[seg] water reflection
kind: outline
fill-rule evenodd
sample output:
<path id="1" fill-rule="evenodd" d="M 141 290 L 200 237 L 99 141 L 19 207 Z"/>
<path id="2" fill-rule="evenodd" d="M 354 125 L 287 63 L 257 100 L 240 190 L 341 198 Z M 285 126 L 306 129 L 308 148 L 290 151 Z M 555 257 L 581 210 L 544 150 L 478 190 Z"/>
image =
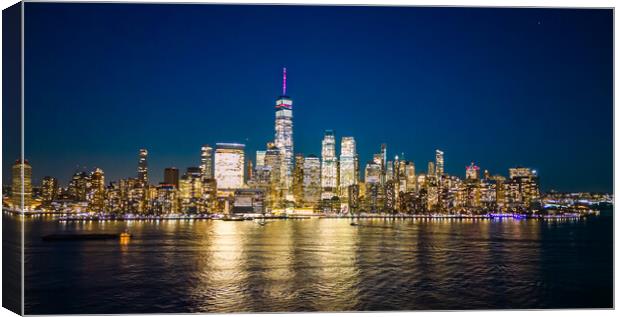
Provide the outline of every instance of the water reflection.
<path id="1" fill-rule="evenodd" d="M 263 226 L 253 222 L 199 221 L 158 221 L 60 222 L 31 218 L 26 223 L 27 241 L 26 312 L 30 314 L 43 313 L 103 313 L 320 311 L 503 308 L 584 307 L 612 303 L 605 294 L 611 291 L 611 222 L 592 221 L 548 222 L 535 220 L 379 219 L 359 220 L 359 226 L 353 226 L 345 219 L 274 220 Z M 40 240 L 40 235 L 62 232 L 121 232 L 126 229 L 133 234 L 129 240 L 45 243 Z M 593 289 L 597 297 L 586 294 Z"/>

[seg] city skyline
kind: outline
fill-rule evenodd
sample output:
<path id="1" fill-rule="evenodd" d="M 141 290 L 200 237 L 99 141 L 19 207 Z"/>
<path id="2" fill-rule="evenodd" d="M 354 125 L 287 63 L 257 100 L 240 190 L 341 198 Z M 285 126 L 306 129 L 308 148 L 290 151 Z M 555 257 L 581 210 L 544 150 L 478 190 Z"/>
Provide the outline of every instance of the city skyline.
<path id="1" fill-rule="evenodd" d="M 295 153 L 320 156 L 324 130 L 335 130 L 336 156 L 340 156 L 341 137 L 354 136 L 361 168 L 369 161 L 382 143 L 387 143 L 389 159 L 404 152 L 405 159 L 415 161 L 417 171 L 426 171 L 426 162 L 435 161 L 435 149 L 445 151 L 445 173 L 465 177 L 465 169 L 472 161 L 493 174 L 505 174 L 511 166 L 527 166 L 539 170 L 542 190 L 612 192 L 611 79 L 610 56 L 598 56 L 605 50 L 607 29 L 593 32 L 595 39 L 587 40 L 575 27 L 576 19 L 569 10 L 562 12 L 479 9 L 458 9 L 436 12 L 430 8 L 407 8 L 400 19 L 387 7 L 372 15 L 359 8 L 340 8 L 328 14 L 316 7 L 309 10 L 323 15 L 330 26 L 343 26 L 336 20 L 339 15 L 348 16 L 359 26 L 361 17 L 378 19 L 365 32 L 385 20 L 391 21 L 382 30 L 413 32 L 410 25 L 398 23 L 416 17 L 426 22 L 433 16 L 442 16 L 450 21 L 440 31 L 451 39 L 458 39 L 461 33 L 447 30 L 465 21 L 454 16 L 453 11 L 468 11 L 472 19 L 481 18 L 471 28 L 480 28 L 503 17 L 508 19 L 504 31 L 512 34 L 521 28 L 527 34 L 516 43 L 494 43 L 490 46 L 459 44 L 459 48 L 468 53 L 482 53 L 483 48 L 504 51 L 526 44 L 535 45 L 537 53 L 524 50 L 511 52 L 524 54 L 517 64 L 524 66 L 528 60 L 544 64 L 552 74 L 545 75 L 541 67 L 526 67 L 532 74 L 525 74 L 515 66 L 466 54 L 458 58 L 477 66 L 451 69 L 450 54 L 437 57 L 447 64 L 430 70 L 422 62 L 440 66 L 430 52 L 442 52 L 447 46 L 433 43 L 426 32 L 419 31 L 416 38 L 428 45 L 412 46 L 397 40 L 392 47 L 375 46 L 382 41 L 370 33 L 367 44 L 358 35 L 344 45 L 337 45 L 336 36 L 327 37 L 328 43 L 344 51 L 334 53 L 334 59 L 323 56 L 331 50 L 313 47 L 312 53 L 303 53 L 303 42 L 292 35 L 287 53 L 265 52 L 253 66 L 238 49 L 220 67 L 195 58 L 197 72 L 190 70 L 186 61 L 169 61 L 160 55 L 146 55 L 153 60 L 140 61 L 136 58 L 147 46 L 162 47 L 152 42 L 148 32 L 130 34 L 140 45 L 113 39 L 134 10 L 130 5 L 96 14 L 96 5 L 67 7 L 55 5 L 53 9 L 68 19 L 57 31 L 58 36 L 70 36 L 72 27 L 82 26 L 100 35 L 103 20 L 118 20 L 120 26 L 98 42 L 89 37 L 81 37 L 68 47 L 51 51 L 43 49 L 54 42 L 36 36 L 36 30 L 46 25 L 47 17 L 38 15 L 38 8 L 49 10 L 44 4 L 35 4 L 25 25 L 34 31 L 31 44 L 46 56 L 26 53 L 28 63 L 45 67 L 26 70 L 26 106 L 26 157 L 33 166 L 33 183 L 39 184 L 43 176 L 55 176 L 65 187 L 77 164 L 104 169 L 107 180 L 116 180 L 135 174 L 135 155 L 140 148 L 148 149 L 151 184 L 163 181 L 164 168 L 174 166 L 183 172 L 187 167 L 200 166 L 201 147 L 205 144 L 232 142 L 246 144 L 245 157 L 254 160 L 255 150 L 264 150 L 266 142 L 273 141 L 273 104 L 279 94 L 281 67 L 288 67 L 288 94 L 294 100 L 295 124 Z M 236 12 L 251 20 L 268 21 L 262 26 L 272 31 L 268 18 L 283 12 L 300 17 L 291 30 L 277 32 L 301 32 L 307 42 L 327 33 L 327 27 L 311 30 L 305 29 L 306 14 L 293 7 L 260 7 L 256 14 L 243 7 L 220 6 L 188 12 L 189 25 L 173 53 L 188 53 L 191 45 L 184 43 L 207 33 L 219 44 L 231 44 L 224 31 L 198 27 L 208 17 Z M 52 75 L 58 67 L 67 67 L 69 61 L 80 63 L 99 62 L 99 54 L 89 61 L 75 56 L 60 58 L 58 66 L 46 65 L 46 60 L 68 51 L 72 45 L 81 45 L 89 50 L 105 47 L 119 53 L 122 48 L 130 49 L 131 60 L 122 60 L 110 70 L 102 66 L 111 61 L 104 57 L 89 75 L 67 69 L 67 75 Z M 540 44 L 553 38 L 561 27 L 573 27 L 570 39 L 590 45 L 555 61 L 559 48 L 545 48 Z M 585 15 L 590 23 L 579 27 L 602 28 L 608 13 L 594 10 Z M 162 13 L 151 7 L 136 17 L 150 27 L 152 18 Z M 200 47 L 211 53 L 203 56 L 220 60 L 223 52 L 203 43 Z M 579 61 L 589 64 L 576 74 L 561 67 Z M 127 69 L 131 78 L 113 84 L 103 79 L 120 78 L 122 66 Z M 4 184 L 9 184 L 11 160 L 3 164 Z M 232 34 L 245 39 L 253 33 L 237 27 Z M 423 58 L 417 61 L 405 59 L 405 53 L 415 53 L 417 48 Z M 391 52 L 397 55 L 396 62 L 381 59 Z M 73 15 L 78 13 L 97 20 L 87 22 Z M 367 60 L 376 60 L 376 66 L 358 67 Z M 61 87 L 43 79 L 59 78 Z M 561 37 L 553 40 L 565 45 L 570 38 Z M 583 84 L 583 92 L 565 89 Z M 78 73 L 85 77 L 82 87 L 76 81 Z M 171 35 L 162 26 L 157 36 Z M 49 88 L 42 88 L 35 80 L 44 81 Z M 503 67 L 503 71 L 490 71 L 488 67 Z M 44 120 L 51 115 L 58 119 L 51 123 Z M 67 87 L 75 87 L 82 91 L 67 92 Z M 177 74 L 179 83 L 167 82 Z M 167 79 L 152 80 L 157 73 Z M 359 55 L 353 54 L 353 48 L 362 50 Z M 571 118 L 580 113 L 579 121 Z M 470 37 L 481 41 L 490 39 Z"/>

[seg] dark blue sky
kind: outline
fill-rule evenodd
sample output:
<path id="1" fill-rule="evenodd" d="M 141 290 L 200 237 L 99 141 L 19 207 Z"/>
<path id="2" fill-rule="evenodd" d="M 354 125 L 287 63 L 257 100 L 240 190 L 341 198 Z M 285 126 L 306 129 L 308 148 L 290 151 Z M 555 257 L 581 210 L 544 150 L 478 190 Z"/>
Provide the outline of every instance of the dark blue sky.
<path id="1" fill-rule="evenodd" d="M 324 129 L 334 129 L 339 143 L 341 136 L 355 136 L 362 165 L 386 142 L 389 156 L 405 152 L 405 158 L 415 162 L 418 170 L 424 172 L 437 147 L 445 151 L 446 172 L 461 176 L 471 160 L 494 173 L 507 174 L 507 168 L 521 164 L 538 169 L 543 189 L 612 191 L 613 169 L 612 10 L 270 6 L 87 4 L 55 4 L 27 3 L 25 14 L 26 37 L 25 50 L 26 157 L 32 162 L 35 181 L 48 174 L 60 178 L 64 185 L 78 165 L 104 168 L 107 180 L 136 175 L 138 148 L 148 148 L 152 182 L 161 181 L 164 166 L 198 166 L 200 145 L 221 142 L 246 142 L 246 155 L 254 160 L 254 152 L 274 137 L 274 102 L 280 91 L 282 66 L 288 67 L 288 91 L 294 102 L 294 151 L 318 155 Z"/>

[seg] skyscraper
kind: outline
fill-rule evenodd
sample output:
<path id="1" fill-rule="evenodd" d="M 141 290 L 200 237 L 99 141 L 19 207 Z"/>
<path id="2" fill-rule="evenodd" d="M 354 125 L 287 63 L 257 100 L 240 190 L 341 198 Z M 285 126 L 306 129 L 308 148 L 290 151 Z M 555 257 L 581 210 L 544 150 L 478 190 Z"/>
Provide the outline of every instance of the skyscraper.
<path id="1" fill-rule="evenodd" d="M 437 149 L 435 155 L 435 167 L 437 176 L 440 177 L 444 174 L 444 152 L 442 151 Z"/>
<path id="2" fill-rule="evenodd" d="M 147 161 L 148 151 L 145 149 L 140 149 L 139 152 L 138 173 L 138 178 L 142 183 L 143 187 L 144 186 L 148 185 L 148 166 Z"/>
<path id="3" fill-rule="evenodd" d="M 479 179 L 479 167 L 474 164 L 474 162 L 473 162 L 468 166 L 466 168 L 466 179 L 471 180 L 475 180 Z"/>
<path id="4" fill-rule="evenodd" d="M 338 184 L 338 161 L 336 156 L 335 137 L 333 130 L 326 130 L 324 136 L 322 143 L 322 150 L 321 183 L 322 190 L 321 199 L 330 199 L 338 194 L 336 192 Z"/>
<path id="5" fill-rule="evenodd" d="M 200 167 L 203 179 L 212 179 L 213 177 L 213 161 L 212 152 L 213 150 L 211 146 L 207 145 L 203 145 L 201 149 L 201 163 Z"/>
<path id="6" fill-rule="evenodd" d="M 282 94 L 276 101 L 275 126 L 275 137 L 274 141 L 275 145 L 281 152 L 281 180 L 284 190 L 288 192 L 292 182 L 293 162 L 293 116 L 292 107 L 293 103 L 291 98 L 286 95 L 286 68 L 283 68 L 283 77 Z"/>
<path id="7" fill-rule="evenodd" d="M 264 166 L 265 164 L 265 159 L 266 151 L 262 150 L 258 150 L 257 152 L 256 150 L 256 164 L 254 164 L 258 167 L 259 166 Z"/>
<path id="8" fill-rule="evenodd" d="M 31 182 L 32 174 L 32 168 L 28 161 L 16 160 L 12 167 L 12 201 L 14 208 L 17 208 L 21 210 L 28 210 L 30 207 L 32 199 L 32 186 Z M 21 177 L 23 172 L 23 178 Z"/>
<path id="9" fill-rule="evenodd" d="M 303 183 L 304 175 L 303 177 L 304 170 L 304 166 L 305 158 L 303 154 L 299 153 L 295 155 L 295 164 L 293 176 L 292 190 L 295 201 L 297 205 L 303 205 Z"/>
<path id="10" fill-rule="evenodd" d="M 58 190 L 58 182 L 56 178 L 48 176 L 47 176 L 42 179 L 42 199 L 43 203 L 49 203 L 56 199 Z"/>
<path id="11" fill-rule="evenodd" d="M 319 201 L 321 197 L 321 163 L 319 158 L 314 155 L 310 155 L 304 159 L 303 166 L 303 204 L 306 206 L 315 206 Z"/>
<path id="12" fill-rule="evenodd" d="M 215 178 L 217 183 L 218 189 L 229 190 L 242 188 L 244 184 L 244 171 L 245 161 L 244 152 L 245 146 L 244 144 L 230 143 L 216 143 L 215 160 Z"/>
<path id="13" fill-rule="evenodd" d="M 357 158 L 355 138 L 351 137 L 343 137 L 341 141 L 340 169 L 339 179 L 340 193 L 342 197 L 347 197 L 348 193 L 348 187 L 351 185 L 355 185 L 358 181 L 358 177 L 356 174 L 356 156 Z"/>
<path id="14" fill-rule="evenodd" d="M 178 191 L 179 187 L 179 170 L 175 167 L 169 167 L 164 169 L 164 184 L 173 185 Z"/>

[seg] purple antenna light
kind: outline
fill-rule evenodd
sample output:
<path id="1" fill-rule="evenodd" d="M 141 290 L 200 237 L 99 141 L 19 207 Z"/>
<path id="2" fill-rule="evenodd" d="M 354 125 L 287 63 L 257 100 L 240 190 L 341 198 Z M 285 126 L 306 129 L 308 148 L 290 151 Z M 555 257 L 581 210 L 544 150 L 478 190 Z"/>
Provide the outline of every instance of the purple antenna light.
<path id="1" fill-rule="evenodd" d="M 283 96 L 287 95 L 286 94 L 286 67 L 284 67 L 283 70 L 283 88 L 282 86 L 283 92 Z"/>

